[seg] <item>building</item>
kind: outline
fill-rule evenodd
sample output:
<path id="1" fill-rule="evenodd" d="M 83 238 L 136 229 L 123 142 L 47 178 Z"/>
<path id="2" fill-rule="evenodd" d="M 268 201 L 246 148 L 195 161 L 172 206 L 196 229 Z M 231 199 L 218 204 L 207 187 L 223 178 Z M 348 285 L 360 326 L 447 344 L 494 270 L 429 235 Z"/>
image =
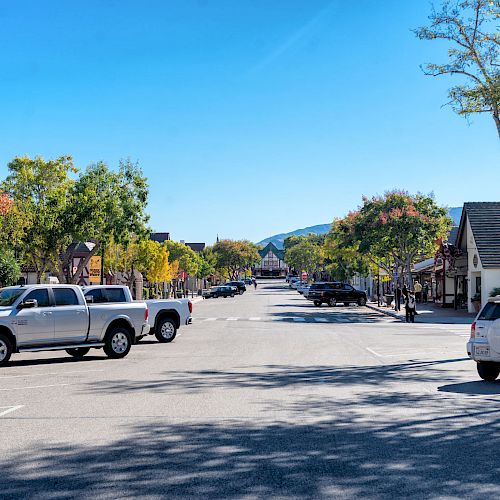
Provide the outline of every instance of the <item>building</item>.
<path id="1" fill-rule="evenodd" d="M 162 243 L 166 241 L 170 240 L 170 233 L 168 232 L 156 232 L 150 234 L 150 240 L 155 241 L 159 243 Z"/>
<path id="2" fill-rule="evenodd" d="M 253 268 L 253 274 L 257 277 L 285 277 L 288 271 L 288 267 L 284 260 L 284 250 L 279 249 L 271 242 L 258 252 L 261 258 L 261 262 Z"/>
<path id="3" fill-rule="evenodd" d="M 205 249 L 206 245 L 205 243 L 185 243 L 185 245 L 191 248 L 194 252 L 199 253 L 200 253 Z"/>

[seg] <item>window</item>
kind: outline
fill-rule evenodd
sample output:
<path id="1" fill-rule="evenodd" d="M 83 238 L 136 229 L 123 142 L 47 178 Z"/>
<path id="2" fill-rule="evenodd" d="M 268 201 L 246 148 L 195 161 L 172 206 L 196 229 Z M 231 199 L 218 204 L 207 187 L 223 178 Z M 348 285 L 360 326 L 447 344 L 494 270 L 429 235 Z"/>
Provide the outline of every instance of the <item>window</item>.
<path id="1" fill-rule="evenodd" d="M 103 293 L 107 302 L 126 302 L 125 294 L 123 289 L 121 288 L 107 288 L 103 290 Z"/>
<path id="2" fill-rule="evenodd" d="M 30 300 L 37 300 L 38 306 L 41 307 L 47 307 L 50 305 L 49 302 L 49 297 L 47 289 L 35 289 L 28 293 L 28 294 L 23 300 L 23 301 Z"/>
<path id="3" fill-rule="evenodd" d="M 11 306 L 16 300 L 25 290 L 21 288 L 6 288 L 0 290 L 0 307 L 5 306 Z"/>
<path id="4" fill-rule="evenodd" d="M 72 289 L 68 288 L 53 288 L 53 290 L 56 306 L 79 305 L 78 299 L 75 293 Z"/>
<path id="5" fill-rule="evenodd" d="M 493 321 L 497 319 L 500 319 L 500 304 L 498 303 L 494 303 L 490 302 L 485 305 L 478 318 L 478 320 L 488 320 Z"/>
<path id="6" fill-rule="evenodd" d="M 350 285 L 346 284 L 343 285 L 343 290 L 350 291 L 354 290 L 352 289 L 354 288 Z"/>
<path id="7" fill-rule="evenodd" d="M 103 297 L 102 290 L 100 289 L 94 289 L 90 290 L 85 293 L 85 297 L 92 297 L 92 303 L 96 304 L 97 303 L 101 303 L 105 302 L 105 298 Z"/>

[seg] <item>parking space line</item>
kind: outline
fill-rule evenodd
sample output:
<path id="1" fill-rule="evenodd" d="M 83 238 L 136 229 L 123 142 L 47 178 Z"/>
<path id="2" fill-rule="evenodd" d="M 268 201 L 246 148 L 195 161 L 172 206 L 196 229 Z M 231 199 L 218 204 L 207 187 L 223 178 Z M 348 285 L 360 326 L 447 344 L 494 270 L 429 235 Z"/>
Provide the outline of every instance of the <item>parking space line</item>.
<path id="1" fill-rule="evenodd" d="M 25 405 L 18 405 L 16 406 L 8 406 L 0 407 L 0 417 L 6 415 L 23 407 Z M 5 408 L 6 409 L 2 411 L 3 408 Z"/>
<path id="2" fill-rule="evenodd" d="M 365 349 L 369 352 L 377 357 L 381 358 L 383 357 L 385 357 L 375 351 L 367 347 Z"/>

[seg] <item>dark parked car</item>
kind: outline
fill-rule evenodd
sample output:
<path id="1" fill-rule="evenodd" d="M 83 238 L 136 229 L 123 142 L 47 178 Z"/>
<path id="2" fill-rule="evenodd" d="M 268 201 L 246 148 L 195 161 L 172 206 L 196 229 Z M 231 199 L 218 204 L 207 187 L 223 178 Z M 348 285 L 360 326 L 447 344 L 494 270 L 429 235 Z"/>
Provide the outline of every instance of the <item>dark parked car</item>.
<path id="1" fill-rule="evenodd" d="M 246 286 L 244 282 L 245 281 L 233 281 L 225 283 L 225 285 L 230 286 L 236 287 L 238 291 L 239 294 L 243 294 L 246 290 Z"/>
<path id="2" fill-rule="evenodd" d="M 235 295 L 235 291 L 233 287 L 224 285 L 222 286 L 216 286 L 212 287 L 209 291 L 204 294 L 205 298 L 232 297 L 236 296 Z"/>
<path id="3" fill-rule="evenodd" d="M 347 306 L 352 303 L 356 303 L 361 306 L 365 305 L 367 300 L 365 292 L 354 289 L 350 284 L 338 282 L 327 282 L 325 283 L 313 283 L 309 289 L 307 299 L 313 301 L 315 306 L 320 306 L 324 303 L 334 307 L 337 303 L 342 303 Z"/>

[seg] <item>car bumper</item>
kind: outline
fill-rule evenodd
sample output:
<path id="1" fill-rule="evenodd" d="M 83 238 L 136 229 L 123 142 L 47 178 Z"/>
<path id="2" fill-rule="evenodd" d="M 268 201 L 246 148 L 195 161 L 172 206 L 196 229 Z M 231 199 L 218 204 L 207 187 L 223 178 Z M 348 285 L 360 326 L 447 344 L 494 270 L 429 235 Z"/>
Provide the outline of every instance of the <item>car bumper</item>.
<path id="1" fill-rule="evenodd" d="M 188 325 L 192 324 L 192 318 L 191 316 L 186 319 L 186 323 L 184 324 Z"/>
<path id="2" fill-rule="evenodd" d="M 467 353 L 470 358 L 475 361 L 487 361 L 496 362 L 500 363 L 500 353 L 493 350 L 486 339 L 476 340 L 471 338 L 467 343 L 466 347 Z"/>
<path id="3" fill-rule="evenodd" d="M 146 323 L 143 323 L 141 331 L 141 336 L 144 336 L 149 334 L 151 329 L 151 327 L 149 323 L 145 322 Z"/>

